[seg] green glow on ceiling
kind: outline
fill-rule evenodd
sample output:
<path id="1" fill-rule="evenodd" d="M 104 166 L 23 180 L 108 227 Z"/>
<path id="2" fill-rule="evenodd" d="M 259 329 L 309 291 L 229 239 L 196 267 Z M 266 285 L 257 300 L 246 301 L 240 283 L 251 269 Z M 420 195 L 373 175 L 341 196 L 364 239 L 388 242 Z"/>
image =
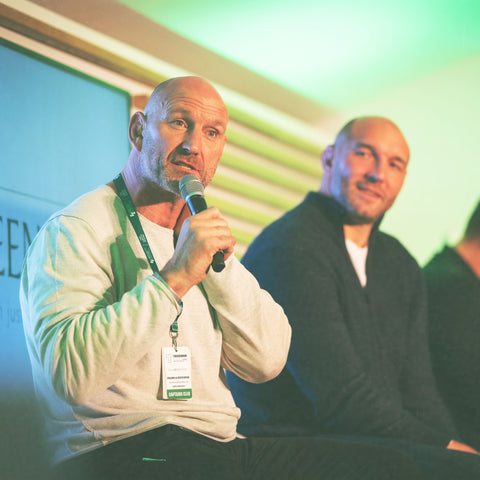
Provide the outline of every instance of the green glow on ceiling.
<path id="1" fill-rule="evenodd" d="M 334 108 L 342 108 L 373 96 L 395 86 L 444 67 L 480 52 L 480 1 L 476 0 L 340 0 L 247 0 L 238 1 L 214 0 L 116 0 L 180 35 L 263 76 L 322 104 Z"/>

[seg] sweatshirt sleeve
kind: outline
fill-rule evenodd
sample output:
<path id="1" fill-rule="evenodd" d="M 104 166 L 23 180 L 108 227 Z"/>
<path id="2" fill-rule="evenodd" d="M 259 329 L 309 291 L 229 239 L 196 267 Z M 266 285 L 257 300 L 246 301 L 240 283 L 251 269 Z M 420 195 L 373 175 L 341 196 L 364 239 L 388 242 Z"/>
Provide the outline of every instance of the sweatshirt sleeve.
<path id="1" fill-rule="evenodd" d="M 126 249 L 118 249 L 118 242 L 107 241 L 84 220 L 63 215 L 51 219 L 39 233 L 28 251 L 23 270 L 20 296 L 26 336 L 30 351 L 35 355 L 46 376 L 50 378 L 57 394 L 72 405 L 81 405 L 114 383 L 128 367 L 137 362 L 154 343 L 181 311 L 171 292 L 161 280 L 151 275 L 144 278 L 134 254 L 124 257 Z"/>
<path id="2" fill-rule="evenodd" d="M 209 272 L 202 283 L 204 287 L 210 303 L 215 310 L 223 338 L 222 359 L 222 366 L 238 375 L 242 379 L 256 383 L 264 382 L 273 378 L 279 374 L 285 365 L 290 344 L 291 334 L 291 328 L 281 306 L 275 302 L 267 291 L 261 289 L 257 281 L 233 255 L 228 260 L 225 268 L 221 273 Z"/>
<path id="3" fill-rule="evenodd" d="M 435 425 L 439 430 L 449 433 L 449 439 L 446 440 L 446 445 L 450 439 L 461 440 L 458 435 L 452 419 L 438 391 L 433 373 L 429 348 L 427 325 L 427 319 L 426 292 L 421 271 L 416 263 L 409 276 L 411 280 L 411 287 L 410 320 L 408 340 L 408 357 L 402 377 L 402 386 L 404 407 L 418 418 L 424 420 L 430 425 Z"/>

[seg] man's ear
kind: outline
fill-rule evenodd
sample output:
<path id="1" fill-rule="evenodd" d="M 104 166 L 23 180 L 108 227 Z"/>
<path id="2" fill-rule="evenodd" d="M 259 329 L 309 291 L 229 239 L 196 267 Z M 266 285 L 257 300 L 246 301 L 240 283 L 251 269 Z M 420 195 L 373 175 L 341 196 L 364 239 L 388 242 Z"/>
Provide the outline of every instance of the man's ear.
<path id="1" fill-rule="evenodd" d="M 334 153 L 334 145 L 328 145 L 324 150 L 321 156 L 322 166 L 325 172 L 332 168 Z"/>
<path id="2" fill-rule="evenodd" d="M 146 118 L 144 114 L 138 111 L 130 118 L 129 131 L 129 140 L 133 148 L 134 148 L 138 151 L 141 151 L 143 142 L 143 134 L 146 124 Z"/>

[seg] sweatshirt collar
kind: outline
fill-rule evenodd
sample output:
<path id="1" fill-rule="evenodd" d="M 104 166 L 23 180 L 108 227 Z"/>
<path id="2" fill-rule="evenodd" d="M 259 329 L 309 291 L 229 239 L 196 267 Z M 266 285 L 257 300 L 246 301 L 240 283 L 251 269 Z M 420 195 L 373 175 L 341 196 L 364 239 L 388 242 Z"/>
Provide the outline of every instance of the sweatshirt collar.
<path id="1" fill-rule="evenodd" d="M 343 225 L 348 224 L 349 222 L 349 214 L 346 208 L 335 199 L 332 197 L 319 192 L 309 191 L 305 198 L 305 202 L 316 204 L 322 209 L 329 220 L 343 230 Z M 383 214 L 374 224 L 370 236 L 379 229 L 379 226 L 384 216 Z"/>

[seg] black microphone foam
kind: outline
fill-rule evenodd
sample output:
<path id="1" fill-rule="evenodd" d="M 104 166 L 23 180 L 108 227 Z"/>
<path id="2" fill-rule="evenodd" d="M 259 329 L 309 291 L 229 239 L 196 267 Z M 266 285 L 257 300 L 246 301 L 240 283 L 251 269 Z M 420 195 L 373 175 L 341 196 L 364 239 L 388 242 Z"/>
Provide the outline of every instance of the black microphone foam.
<path id="1" fill-rule="evenodd" d="M 194 215 L 208 208 L 204 196 L 204 187 L 200 180 L 194 174 L 187 174 L 180 179 L 179 186 L 180 195 L 187 204 L 192 215 Z M 225 266 L 224 259 L 224 253 L 220 250 L 214 254 L 211 266 L 215 272 L 219 272 L 223 270 Z"/>

